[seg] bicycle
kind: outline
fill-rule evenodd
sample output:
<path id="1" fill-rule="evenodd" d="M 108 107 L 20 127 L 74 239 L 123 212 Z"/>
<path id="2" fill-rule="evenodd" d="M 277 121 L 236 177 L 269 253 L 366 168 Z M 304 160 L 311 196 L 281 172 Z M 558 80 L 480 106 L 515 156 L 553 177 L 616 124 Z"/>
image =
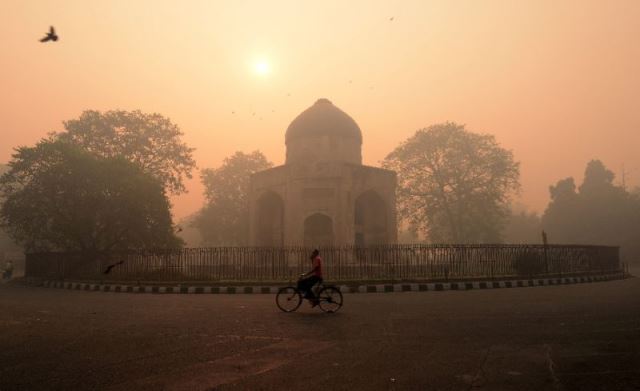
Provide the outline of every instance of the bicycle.
<path id="1" fill-rule="evenodd" d="M 322 311 L 328 313 L 335 313 L 342 307 L 343 301 L 342 293 L 338 287 L 331 285 L 325 285 L 321 282 L 316 289 L 317 291 L 315 300 Z M 302 293 L 294 286 L 287 286 L 279 289 L 276 295 L 276 303 L 279 309 L 285 312 L 294 312 L 299 308 L 303 300 Z"/>

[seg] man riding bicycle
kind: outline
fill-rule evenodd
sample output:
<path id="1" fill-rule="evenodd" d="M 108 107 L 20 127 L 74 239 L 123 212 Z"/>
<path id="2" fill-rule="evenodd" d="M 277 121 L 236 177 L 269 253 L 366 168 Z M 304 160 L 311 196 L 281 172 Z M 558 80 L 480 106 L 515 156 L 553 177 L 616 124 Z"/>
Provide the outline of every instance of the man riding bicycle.
<path id="1" fill-rule="evenodd" d="M 322 276 L 322 260 L 319 254 L 319 249 L 314 249 L 310 257 L 312 264 L 312 269 L 308 272 L 301 275 L 297 285 L 298 290 L 304 294 L 304 298 L 308 299 L 312 303 L 312 307 L 315 307 L 318 303 L 317 299 L 314 294 L 312 288 L 323 281 Z"/>

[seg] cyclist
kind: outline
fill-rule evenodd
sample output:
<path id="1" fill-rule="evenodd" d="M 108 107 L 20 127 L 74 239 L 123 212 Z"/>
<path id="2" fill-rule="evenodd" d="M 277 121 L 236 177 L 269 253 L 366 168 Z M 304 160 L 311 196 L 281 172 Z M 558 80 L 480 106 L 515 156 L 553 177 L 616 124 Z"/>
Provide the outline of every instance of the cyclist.
<path id="1" fill-rule="evenodd" d="M 317 299 L 312 289 L 315 285 L 322 282 L 322 260 L 319 254 L 319 249 L 314 249 L 310 257 L 312 264 L 312 269 L 308 272 L 301 275 L 297 285 L 298 290 L 304 294 L 304 298 L 308 299 L 311 303 L 312 307 L 315 307 L 318 303 Z"/>

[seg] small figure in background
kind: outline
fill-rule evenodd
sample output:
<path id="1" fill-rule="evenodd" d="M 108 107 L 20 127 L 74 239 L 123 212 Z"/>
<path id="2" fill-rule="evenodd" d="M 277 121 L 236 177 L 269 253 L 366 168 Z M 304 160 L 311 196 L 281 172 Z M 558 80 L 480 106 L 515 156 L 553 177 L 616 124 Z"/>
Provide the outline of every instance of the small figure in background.
<path id="1" fill-rule="evenodd" d="M 12 278 L 13 268 L 13 264 L 11 260 L 8 260 L 5 265 L 3 275 L 3 279 L 4 279 L 8 280 Z"/>

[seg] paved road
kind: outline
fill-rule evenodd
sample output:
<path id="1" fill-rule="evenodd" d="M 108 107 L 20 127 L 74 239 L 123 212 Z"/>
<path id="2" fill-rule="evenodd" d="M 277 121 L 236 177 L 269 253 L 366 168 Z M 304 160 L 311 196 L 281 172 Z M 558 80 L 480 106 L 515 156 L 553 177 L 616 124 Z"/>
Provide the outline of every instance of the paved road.
<path id="1" fill-rule="evenodd" d="M 271 295 L 160 295 L 87 292 L 0 285 L 0 390 L 28 389 L 181 390 L 539 390 L 640 390 L 640 278 L 628 280 L 576 285 L 488 290 L 347 295 L 345 308 L 331 316 L 306 307 L 294 315 L 278 312 Z"/>

